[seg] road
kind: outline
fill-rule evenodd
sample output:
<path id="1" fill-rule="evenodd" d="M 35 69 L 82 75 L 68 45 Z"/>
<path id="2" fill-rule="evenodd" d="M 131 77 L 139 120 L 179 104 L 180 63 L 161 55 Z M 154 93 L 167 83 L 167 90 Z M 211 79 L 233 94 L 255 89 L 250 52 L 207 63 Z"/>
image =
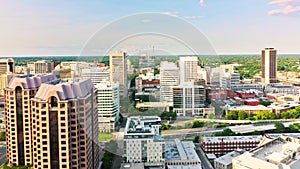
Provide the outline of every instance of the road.
<path id="1" fill-rule="evenodd" d="M 0 166 L 6 162 L 6 146 L 5 148 L 4 146 L 0 148 Z"/>
<path id="2" fill-rule="evenodd" d="M 218 128 L 214 129 L 210 128 L 203 127 L 205 128 L 192 128 L 186 129 L 170 130 L 162 131 L 162 135 L 166 140 L 174 138 L 182 137 L 183 138 L 187 136 L 195 136 L 200 134 L 211 135 L 217 132 L 221 132 L 226 128 L 230 128 L 233 132 L 240 133 L 248 133 L 256 131 L 266 131 L 275 129 L 275 128 L 274 124 L 261 125 L 249 124 L 242 124 L 242 125 L 226 127 L 224 128 Z M 118 132 L 112 133 L 117 136 L 116 137 L 117 140 L 123 140 L 124 133 L 122 129 L 120 132 Z M 292 124 L 300 122 L 299 120 L 295 120 L 291 122 L 285 122 L 283 123 L 285 127 L 287 127 Z"/>

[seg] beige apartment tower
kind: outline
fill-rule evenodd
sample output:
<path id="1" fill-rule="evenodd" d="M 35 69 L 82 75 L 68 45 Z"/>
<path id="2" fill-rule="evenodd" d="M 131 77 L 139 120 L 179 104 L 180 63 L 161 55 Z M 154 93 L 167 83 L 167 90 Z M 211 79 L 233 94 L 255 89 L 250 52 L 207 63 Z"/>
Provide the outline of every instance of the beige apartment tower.
<path id="1" fill-rule="evenodd" d="M 127 85 L 128 81 L 127 80 L 127 54 L 124 52 L 112 52 L 109 57 L 110 65 L 110 81 L 115 83 L 119 83 L 120 87 L 120 96 L 127 96 L 127 89 L 128 91 Z"/>
<path id="2" fill-rule="evenodd" d="M 277 50 L 273 48 L 264 48 L 266 49 L 262 50 L 262 83 L 267 84 L 273 83 L 277 83 Z"/>
<path id="3" fill-rule="evenodd" d="M 98 126 L 97 111 L 96 90 L 90 80 L 63 83 L 53 75 L 35 77 L 13 78 L 5 90 L 6 127 L 7 159 L 10 166 L 19 166 L 33 164 L 33 169 L 43 169 L 47 168 L 56 169 L 72 169 L 87 168 L 91 169 L 98 168 L 99 162 L 99 149 L 97 145 L 98 141 Z"/>

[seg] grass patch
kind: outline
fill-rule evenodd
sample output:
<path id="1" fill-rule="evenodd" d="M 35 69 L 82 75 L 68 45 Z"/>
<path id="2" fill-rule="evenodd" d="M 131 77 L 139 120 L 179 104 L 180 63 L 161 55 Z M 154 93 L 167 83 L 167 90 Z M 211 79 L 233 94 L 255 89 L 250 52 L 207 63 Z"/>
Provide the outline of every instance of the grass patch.
<path id="1" fill-rule="evenodd" d="M 103 142 L 108 141 L 111 139 L 112 139 L 113 135 L 114 134 L 105 133 L 101 133 L 98 135 L 99 141 Z"/>

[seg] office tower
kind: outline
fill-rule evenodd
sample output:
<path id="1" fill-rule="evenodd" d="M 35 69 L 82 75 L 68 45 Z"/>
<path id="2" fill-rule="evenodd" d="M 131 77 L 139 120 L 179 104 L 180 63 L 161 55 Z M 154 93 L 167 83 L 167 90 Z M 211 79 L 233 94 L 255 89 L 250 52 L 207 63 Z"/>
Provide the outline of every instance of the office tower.
<path id="1" fill-rule="evenodd" d="M 98 116 L 99 130 L 100 132 L 109 133 L 114 131 L 117 123 L 119 119 L 120 110 L 119 85 L 118 83 L 111 83 L 107 81 L 103 81 L 100 83 L 96 84 L 97 91 L 98 111 Z"/>
<path id="2" fill-rule="evenodd" d="M 180 83 L 187 82 L 191 82 L 197 79 L 198 63 L 198 58 L 196 57 L 180 57 L 179 61 L 180 75 Z"/>
<path id="3" fill-rule="evenodd" d="M 266 49 L 262 50 L 262 83 L 267 84 L 273 83 L 277 83 L 277 50 L 273 48 L 264 48 Z"/>
<path id="4" fill-rule="evenodd" d="M 17 166 L 28 165 L 33 163 L 33 149 L 31 125 L 32 121 L 31 116 L 32 116 L 30 104 L 30 99 L 34 97 L 37 91 L 41 84 L 55 80 L 55 75 L 45 75 L 47 76 L 33 77 L 29 77 L 25 76 L 21 77 L 13 77 L 6 88 L 4 89 L 5 97 L 5 113 L 6 131 L 7 159 L 10 166 Z"/>
<path id="5" fill-rule="evenodd" d="M 91 79 L 94 84 L 101 83 L 103 81 L 109 81 L 110 75 L 108 68 L 109 67 L 90 67 L 92 68 L 88 68 L 82 69 L 81 76 L 84 79 Z"/>
<path id="6" fill-rule="evenodd" d="M 169 103 L 169 105 L 173 105 L 173 92 L 172 87 L 175 86 L 179 85 L 179 69 L 176 65 L 175 63 L 167 62 L 161 62 L 160 67 L 160 101 Z"/>
<path id="7" fill-rule="evenodd" d="M 132 116 L 127 119 L 127 121 L 124 133 L 124 163 L 128 163 L 134 166 L 129 166 L 133 168 L 136 166 L 144 167 L 146 168 L 157 167 L 164 168 L 164 147 L 165 143 L 163 138 L 160 135 L 161 121 L 160 117 L 156 116 Z"/>
<path id="8" fill-rule="evenodd" d="M 13 76 L 13 75 L 15 72 L 15 62 L 12 58 L 8 58 L 6 59 L 0 59 L 0 96 L 3 96 L 4 94 L 4 89 L 8 84 L 8 83 Z"/>
<path id="9" fill-rule="evenodd" d="M 147 55 L 144 54 L 144 55 L 139 56 L 139 68 L 141 68 L 154 67 L 155 65 L 155 56 L 151 56 Z"/>
<path id="10" fill-rule="evenodd" d="M 6 58 L 8 59 L 0 59 L 0 74 L 7 74 L 11 73 L 11 74 L 15 73 L 15 63 L 14 59 L 10 58 Z"/>
<path id="11" fill-rule="evenodd" d="M 44 74 L 51 73 L 54 68 L 54 64 L 53 61 L 47 60 L 38 60 L 40 61 L 33 62 L 29 62 L 27 63 L 27 67 L 31 68 L 30 69 L 30 73 L 33 74 Z"/>
<path id="12" fill-rule="evenodd" d="M 192 116 L 196 115 L 199 116 L 203 116 L 205 115 L 204 111 L 205 91 L 204 86 L 198 85 L 193 82 L 185 82 L 183 83 L 182 83 L 178 86 L 173 87 L 173 111 L 177 113 L 177 116 Z"/>
<path id="13" fill-rule="evenodd" d="M 232 89 L 232 87 L 237 85 L 240 84 L 241 84 L 240 81 L 240 74 L 238 73 L 224 73 L 226 74 L 222 74 L 220 81 L 221 83 L 221 87 L 225 89 Z"/>
<path id="14" fill-rule="evenodd" d="M 97 106 L 96 95 L 97 91 L 90 80 L 63 83 L 52 75 L 36 77 L 13 78 L 8 86 L 5 90 L 6 97 L 6 122 L 7 128 L 6 132 L 7 140 L 7 154 L 9 165 L 16 166 L 33 164 L 33 169 L 42 168 L 60 169 L 65 168 L 88 168 L 93 169 L 98 167 L 99 163 L 98 132 Z"/>
<path id="15" fill-rule="evenodd" d="M 127 56 L 125 52 L 113 52 L 111 53 L 110 54 L 109 60 L 110 62 L 110 81 L 112 82 L 119 83 L 120 87 L 120 96 L 127 96 L 127 89 L 128 91 L 127 85 L 128 81 L 127 80 Z"/>

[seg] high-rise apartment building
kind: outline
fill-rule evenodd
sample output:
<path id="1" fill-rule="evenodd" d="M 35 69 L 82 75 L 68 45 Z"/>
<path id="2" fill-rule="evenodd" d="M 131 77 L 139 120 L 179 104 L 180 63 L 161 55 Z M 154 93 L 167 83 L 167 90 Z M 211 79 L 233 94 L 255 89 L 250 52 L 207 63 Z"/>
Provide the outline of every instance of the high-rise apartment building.
<path id="1" fill-rule="evenodd" d="M 34 169 L 43 168 L 59 169 L 68 168 L 89 168 L 91 169 L 98 168 L 99 162 L 98 133 L 98 118 L 96 94 L 97 90 L 93 86 L 92 82 L 88 80 L 77 82 L 69 82 L 63 83 L 52 75 L 47 75 L 38 77 L 17 77 L 12 79 L 5 91 L 6 127 L 7 157 L 9 165 L 14 166 L 28 165 L 32 164 Z"/>
<path id="2" fill-rule="evenodd" d="M 8 59 L 0 59 L 0 74 L 5 74 L 14 73 L 15 71 L 15 63 L 14 59 L 10 58 L 6 58 Z"/>
<path id="3" fill-rule="evenodd" d="M 164 140 L 160 135 L 161 121 L 160 117 L 154 116 L 132 116 L 127 119 L 127 121 L 124 133 L 124 163 L 128 163 L 135 166 L 129 166 L 133 168 L 136 166 L 148 168 L 164 168 L 164 148 L 165 144 Z"/>
<path id="4" fill-rule="evenodd" d="M 31 120 L 32 113 L 31 115 L 30 99 L 34 97 L 37 91 L 41 84 L 55 80 L 55 76 L 51 75 L 35 77 L 26 77 L 28 76 L 20 77 L 14 77 L 10 82 L 8 86 L 4 89 L 5 97 L 5 113 L 6 130 L 7 158 L 9 165 L 12 166 L 28 165 L 33 163 L 33 149 L 31 125 L 32 121 Z"/>
<path id="5" fill-rule="evenodd" d="M 96 84 L 97 92 L 98 109 L 98 113 L 99 131 L 102 132 L 108 133 L 113 132 L 118 121 L 119 120 L 120 108 L 119 88 L 119 84 L 117 83 L 111 83 L 107 81 L 103 81 L 103 82 Z"/>
<path id="6" fill-rule="evenodd" d="M 178 86 L 173 87 L 173 111 L 177 113 L 178 116 L 195 116 L 193 115 L 203 116 L 205 115 L 204 111 L 205 91 L 204 86 L 198 84 L 194 82 L 184 82 L 186 83 L 182 83 Z"/>
<path id="7" fill-rule="evenodd" d="M 191 56 L 187 57 L 180 57 L 179 61 L 180 75 L 180 83 L 187 82 L 191 82 L 196 80 L 197 79 L 198 67 L 198 58 L 193 56 L 194 57 Z"/>
<path id="8" fill-rule="evenodd" d="M 4 89 L 8 84 L 8 83 L 13 76 L 13 75 L 15 72 L 15 63 L 14 59 L 10 58 L 6 59 L 0 59 L 0 95 L 3 96 L 4 94 Z"/>
<path id="9" fill-rule="evenodd" d="M 127 89 L 128 91 L 127 85 L 128 81 L 127 80 L 127 54 L 124 52 L 112 52 L 109 57 L 110 65 L 110 81 L 112 82 L 119 83 L 120 87 L 120 95 L 123 96 L 127 96 Z"/>
<path id="10" fill-rule="evenodd" d="M 262 50 L 262 83 L 267 84 L 273 83 L 277 83 L 277 50 L 273 48 L 264 48 L 266 49 Z"/>
<path id="11" fill-rule="evenodd" d="M 160 101 L 170 103 L 168 104 L 173 105 L 173 92 L 172 87 L 175 86 L 179 85 L 179 69 L 176 65 L 175 63 L 167 62 L 161 62 L 160 67 Z"/>
<path id="12" fill-rule="evenodd" d="M 40 61 L 33 62 L 29 62 L 27 63 L 27 67 L 31 68 L 30 69 L 30 73 L 33 74 L 44 74 L 51 73 L 54 68 L 54 62 L 49 60 L 38 60 Z"/>

